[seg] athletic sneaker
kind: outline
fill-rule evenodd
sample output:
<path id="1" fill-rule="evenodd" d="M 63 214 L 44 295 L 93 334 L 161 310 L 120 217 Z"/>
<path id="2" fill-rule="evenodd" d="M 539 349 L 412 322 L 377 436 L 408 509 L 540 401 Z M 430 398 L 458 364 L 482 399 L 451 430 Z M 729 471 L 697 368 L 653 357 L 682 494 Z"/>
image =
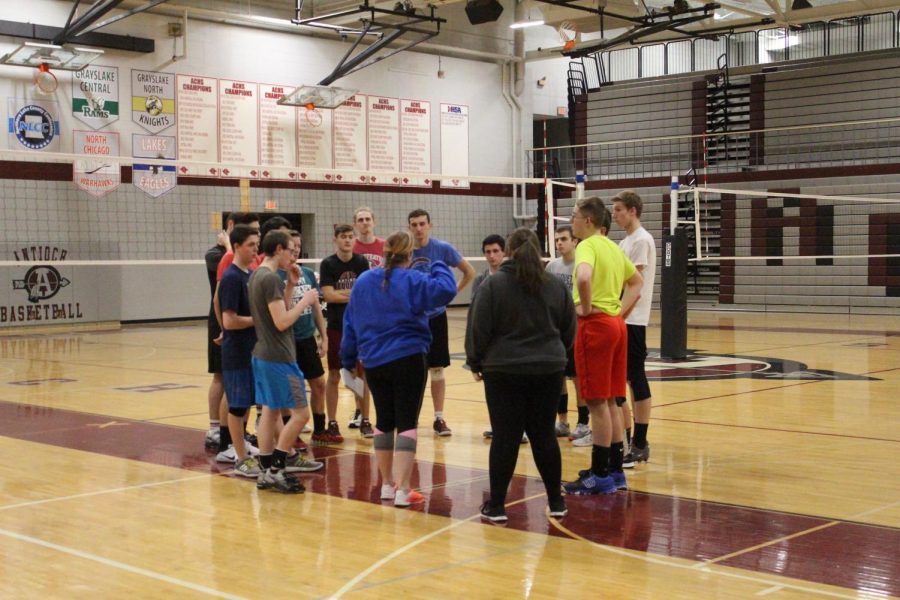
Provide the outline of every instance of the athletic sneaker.
<path id="1" fill-rule="evenodd" d="M 624 455 L 623 460 L 623 468 L 628 469 L 633 469 L 635 465 L 634 458 L 632 452 L 629 452 Z"/>
<path id="2" fill-rule="evenodd" d="M 297 441 L 295 442 L 293 447 L 299 452 L 308 452 L 308 445 L 303 439 L 298 437 Z"/>
<path id="3" fill-rule="evenodd" d="M 443 437 L 452 435 L 452 431 L 447 425 L 443 418 L 436 418 L 433 424 L 433 428 L 436 434 Z"/>
<path id="4" fill-rule="evenodd" d="M 359 426 L 360 431 L 362 438 L 370 439 L 374 437 L 374 433 L 372 425 L 368 419 L 362 419 Z"/>
<path id="5" fill-rule="evenodd" d="M 330 421 L 326 430 L 319 434 L 313 433 L 311 438 L 314 446 L 324 446 L 330 444 L 338 444 L 343 443 L 344 439 L 340 432 L 336 421 Z"/>
<path id="6" fill-rule="evenodd" d="M 571 434 L 571 430 L 569 424 L 561 422 L 557 422 L 555 430 L 557 437 L 569 437 Z"/>
<path id="7" fill-rule="evenodd" d="M 218 448 L 220 441 L 220 430 L 217 428 L 210 428 L 205 434 L 204 443 L 204 447 L 212 449 Z"/>
<path id="8" fill-rule="evenodd" d="M 246 443 L 253 446 L 258 446 L 258 438 L 256 434 L 251 434 L 245 433 L 244 438 Z"/>
<path id="9" fill-rule="evenodd" d="M 625 475 L 623 471 L 611 471 L 610 474 L 618 490 L 627 490 L 627 484 Z"/>
<path id="10" fill-rule="evenodd" d="M 574 482 L 564 484 L 563 487 L 567 494 L 572 495 L 588 495 L 611 494 L 618 490 L 612 476 L 600 477 L 589 471 L 587 471 L 585 476 L 580 476 L 578 480 Z"/>
<path id="11" fill-rule="evenodd" d="M 527 444 L 529 441 L 529 439 L 526 432 L 525 434 L 523 431 L 522 437 L 520 441 L 521 444 Z"/>
<path id="12" fill-rule="evenodd" d="M 260 469 L 256 458 L 248 456 L 235 466 L 235 474 L 243 477 L 254 478 L 258 478 L 260 473 Z"/>
<path id="13" fill-rule="evenodd" d="M 324 467 L 324 462 L 307 459 L 298 452 L 293 455 L 286 458 L 284 471 L 288 473 L 299 472 L 312 472 L 320 470 Z"/>
<path id="14" fill-rule="evenodd" d="M 231 463 L 233 464 L 237 462 L 237 456 L 232 443 L 227 449 L 218 453 L 216 457 L 216 462 L 227 463 Z M 250 457 L 256 457 L 259 453 L 259 449 L 249 443 L 245 443 L 245 447 Z"/>
<path id="15" fill-rule="evenodd" d="M 498 507 L 493 507 L 489 502 L 485 502 L 480 509 L 481 518 L 496 523 L 501 523 L 506 522 L 508 518 L 505 511 L 505 507 L 502 506 Z"/>
<path id="16" fill-rule="evenodd" d="M 257 489 L 272 489 L 279 492 L 286 493 L 301 493 L 305 491 L 305 487 L 297 479 L 290 475 L 286 474 L 283 469 L 273 473 L 268 469 L 261 471 L 257 479 Z"/>
<path id="17" fill-rule="evenodd" d="M 396 490 L 393 484 L 386 483 L 381 486 L 380 499 L 383 500 L 395 500 Z"/>
<path id="18" fill-rule="evenodd" d="M 352 429 L 359 428 L 362 420 L 361 412 L 357 408 L 353 416 L 350 420 L 348 424 L 348 428 Z"/>
<path id="19" fill-rule="evenodd" d="M 561 497 L 557 499 L 549 502 L 548 513 L 550 517 L 561 518 L 566 516 L 568 511 L 566 505 L 564 498 Z"/>
<path id="20" fill-rule="evenodd" d="M 571 440 L 579 439 L 591 434 L 591 430 L 587 424 L 577 423 L 575 428 L 569 436 L 570 441 Z"/>
<path id="21" fill-rule="evenodd" d="M 576 447 L 589 447 L 593 445 L 592 435 L 587 435 L 577 438 L 572 441 L 572 445 Z M 587 432 L 590 434 L 591 432 Z"/>
<path id="22" fill-rule="evenodd" d="M 650 448 L 649 443 L 643 448 L 639 448 L 632 445 L 631 454 L 635 463 L 645 463 L 649 461 L 650 452 Z"/>
<path id="23" fill-rule="evenodd" d="M 313 430 L 310 424 L 306 423 L 302 429 L 301 433 L 311 433 Z"/>
<path id="24" fill-rule="evenodd" d="M 486 439 L 490 439 L 493 437 L 493 433 L 492 430 L 487 430 L 483 431 L 483 437 Z"/>
<path id="25" fill-rule="evenodd" d="M 395 491 L 394 502 L 394 507 L 407 507 L 412 504 L 424 501 L 424 496 L 411 488 L 407 490 L 398 489 Z"/>

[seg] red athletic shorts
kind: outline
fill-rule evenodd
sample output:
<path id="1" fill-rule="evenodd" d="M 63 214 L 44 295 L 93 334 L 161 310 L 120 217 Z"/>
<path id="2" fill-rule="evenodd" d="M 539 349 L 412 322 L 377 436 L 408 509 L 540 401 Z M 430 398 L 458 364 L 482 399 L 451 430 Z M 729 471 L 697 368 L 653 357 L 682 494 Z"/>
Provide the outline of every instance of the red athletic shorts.
<path id="1" fill-rule="evenodd" d="M 626 395 L 628 337 L 626 325 L 621 316 L 609 316 L 605 312 L 578 319 L 574 356 L 578 383 L 582 400 L 597 400 Z"/>

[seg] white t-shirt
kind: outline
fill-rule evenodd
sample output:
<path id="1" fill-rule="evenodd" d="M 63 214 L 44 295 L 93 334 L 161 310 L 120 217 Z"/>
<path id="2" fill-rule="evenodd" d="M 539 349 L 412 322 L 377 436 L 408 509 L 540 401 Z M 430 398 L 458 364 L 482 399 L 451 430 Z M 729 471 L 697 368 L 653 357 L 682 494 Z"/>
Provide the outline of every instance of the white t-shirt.
<path id="1" fill-rule="evenodd" d="M 643 227 L 639 227 L 632 233 L 624 238 L 618 245 L 636 267 L 643 267 L 641 274 L 643 278 L 643 283 L 641 291 L 641 297 L 635 307 L 626 320 L 626 324 L 647 326 L 649 324 L 656 268 L 656 250 L 654 241 L 650 233 L 646 231 Z"/>

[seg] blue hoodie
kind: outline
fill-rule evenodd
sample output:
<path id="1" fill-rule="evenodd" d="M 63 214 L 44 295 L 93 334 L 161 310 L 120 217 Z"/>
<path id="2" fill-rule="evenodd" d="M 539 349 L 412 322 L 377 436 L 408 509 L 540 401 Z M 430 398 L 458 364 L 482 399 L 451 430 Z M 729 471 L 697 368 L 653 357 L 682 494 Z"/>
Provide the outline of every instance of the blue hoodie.
<path id="1" fill-rule="evenodd" d="M 384 269 L 380 267 L 362 273 L 355 283 L 344 315 L 342 340 L 340 352 L 343 367 L 352 370 L 360 359 L 366 367 L 376 367 L 416 353 L 426 353 L 431 343 L 428 312 L 449 303 L 456 295 L 456 281 L 450 269 L 443 262 L 435 261 L 429 274 L 406 268 L 393 268 L 388 286 L 384 287 Z"/>

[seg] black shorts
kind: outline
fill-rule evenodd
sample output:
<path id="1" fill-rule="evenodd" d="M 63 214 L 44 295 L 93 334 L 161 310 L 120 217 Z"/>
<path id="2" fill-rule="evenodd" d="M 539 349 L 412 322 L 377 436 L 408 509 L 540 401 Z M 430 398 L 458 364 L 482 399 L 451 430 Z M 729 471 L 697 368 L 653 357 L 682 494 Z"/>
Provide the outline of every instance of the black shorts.
<path id="1" fill-rule="evenodd" d="M 627 378 L 632 390 L 634 401 L 641 401 L 651 397 L 650 389 L 645 372 L 645 361 L 647 356 L 646 337 L 646 326 L 627 324 L 628 340 Z"/>
<path id="2" fill-rule="evenodd" d="M 434 317 L 429 320 L 429 326 L 432 337 L 432 342 L 427 355 L 428 368 L 444 368 L 450 365 L 448 323 L 446 311 L 439 315 Z"/>
<path id="3" fill-rule="evenodd" d="M 220 335 L 221 331 L 214 317 L 208 321 L 208 373 L 215 374 L 222 374 L 222 353 L 221 346 L 212 341 Z"/>
<path id="4" fill-rule="evenodd" d="M 296 356 L 297 364 L 307 381 L 319 378 L 324 375 L 324 370 L 321 359 L 318 354 L 318 346 L 315 335 L 301 340 L 295 340 Z"/>

